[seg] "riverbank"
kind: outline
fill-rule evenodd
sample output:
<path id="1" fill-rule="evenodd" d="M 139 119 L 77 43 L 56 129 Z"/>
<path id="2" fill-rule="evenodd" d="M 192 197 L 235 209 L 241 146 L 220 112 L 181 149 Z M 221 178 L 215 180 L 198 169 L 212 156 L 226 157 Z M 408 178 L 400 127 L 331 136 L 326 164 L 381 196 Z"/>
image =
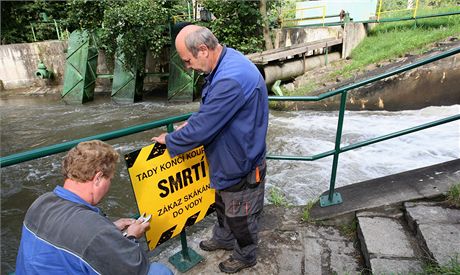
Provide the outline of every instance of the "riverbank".
<path id="1" fill-rule="evenodd" d="M 348 93 L 347 104 L 347 110 L 388 110 L 393 111 L 397 110 L 420 109 L 429 106 L 451 105 L 460 103 L 460 95 L 457 91 L 460 84 L 460 59 L 458 54 L 453 56 L 431 63 L 398 75 L 381 80 L 353 90 Z M 425 58 L 435 55 L 447 50 L 460 47 L 460 40 L 455 36 L 450 38 L 431 44 L 428 51 L 422 54 L 416 54 L 408 53 L 402 57 L 385 60 L 375 64 L 371 64 L 360 70 L 355 70 L 353 76 L 349 78 L 336 74 L 352 63 L 352 60 L 341 60 L 325 66 L 307 72 L 303 75 L 298 77 L 292 82 L 281 86 L 284 95 L 301 96 L 305 95 L 316 96 L 378 75 Z M 278 110 L 305 110 L 309 109 L 320 110 L 337 110 L 340 103 L 340 97 L 336 96 L 317 102 L 281 102 L 271 103 L 271 107 Z"/>
<path id="2" fill-rule="evenodd" d="M 258 265 L 240 272 L 244 274 L 352 274 L 361 273 L 387 274 L 392 273 L 405 274 L 418 272 L 422 273 L 427 270 L 436 271 L 437 266 L 449 265 L 449 261 L 460 254 L 460 209 L 452 208 L 441 202 L 450 186 L 460 182 L 460 160 L 457 160 L 363 182 L 335 189 L 344 196 L 344 202 L 338 205 L 322 208 L 316 203 L 311 211 L 314 222 L 302 221 L 304 206 L 288 207 L 266 206 L 261 221 Z M 207 218 L 202 228 L 188 233 L 188 246 L 204 257 L 203 261 L 185 273 L 188 274 L 221 274 L 217 265 L 228 257 L 231 252 L 225 251 L 209 252 L 203 251 L 198 247 L 201 240 L 211 236 L 211 224 L 216 219 L 213 215 Z M 151 256 L 151 260 L 165 263 L 177 273 L 181 273 L 168 262 L 168 258 L 182 249 L 176 237 L 174 243 L 157 255 Z M 437 272 L 425 272 L 433 275 Z M 457 273 L 459 264 L 457 257 Z"/>

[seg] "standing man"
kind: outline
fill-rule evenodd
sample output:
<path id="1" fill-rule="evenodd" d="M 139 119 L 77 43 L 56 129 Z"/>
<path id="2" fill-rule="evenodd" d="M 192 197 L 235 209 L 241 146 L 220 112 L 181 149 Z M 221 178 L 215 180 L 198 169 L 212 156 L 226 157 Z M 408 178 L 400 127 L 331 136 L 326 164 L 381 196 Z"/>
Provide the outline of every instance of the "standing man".
<path id="1" fill-rule="evenodd" d="M 137 238 L 140 238 L 149 227 L 149 222 L 125 218 L 112 222 L 95 206 L 102 200 L 109 190 L 119 156 L 117 152 L 109 145 L 100 141 L 94 140 L 80 143 L 68 152 L 62 163 L 62 170 L 65 180 L 63 187 L 57 186 L 53 191 L 40 196 L 31 206 L 27 212 L 23 225 L 21 241 L 16 264 L 16 274 L 130 274 L 173 274 L 166 266 L 157 263 L 149 264 L 145 254 L 137 242 Z"/>
<path id="2" fill-rule="evenodd" d="M 266 139 L 268 120 L 268 96 L 264 79 L 255 66 L 246 57 L 236 50 L 220 45 L 217 39 L 207 28 L 189 24 L 181 30 L 177 36 L 175 43 L 177 51 L 186 67 L 208 74 L 205 79 L 199 111 L 193 115 L 173 133 L 160 135 L 151 139 L 166 145 L 172 157 L 181 154 L 201 145 L 204 145 L 210 168 L 211 185 L 216 191 L 215 203 L 218 221 L 214 227 L 212 239 L 200 242 L 200 248 L 210 252 L 219 249 L 233 250 L 231 257 L 219 264 L 220 270 L 227 273 L 234 273 L 257 264 L 256 253 L 258 238 L 258 219 L 263 208 L 264 194 Z"/>

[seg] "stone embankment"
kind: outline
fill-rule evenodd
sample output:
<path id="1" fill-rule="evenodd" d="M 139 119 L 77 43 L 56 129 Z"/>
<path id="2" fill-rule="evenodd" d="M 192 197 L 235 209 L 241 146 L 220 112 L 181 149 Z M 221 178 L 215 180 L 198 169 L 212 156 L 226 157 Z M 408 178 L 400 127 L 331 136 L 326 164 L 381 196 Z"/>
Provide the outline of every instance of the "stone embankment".
<path id="1" fill-rule="evenodd" d="M 315 204 L 311 211 L 311 216 L 316 222 L 302 222 L 304 207 L 286 207 L 266 206 L 261 220 L 260 239 L 257 265 L 239 273 L 244 274 L 354 274 L 362 273 L 385 274 L 404 274 L 421 272 L 425 265 L 430 264 L 446 265 L 452 258 L 460 257 L 460 209 L 450 208 L 440 200 L 452 184 L 460 183 L 460 160 L 454 160 L 449 162 L 338 188 L 344 200 L 343 204 L 322 208 Z M 219 274 L 218 263 L 226 259 L 232 252 L 225 251 L 209 252 L 203 251 L 198 247 L 200 240 L 210 237 L 215 216 L 211 215 L 188 233 L 188 245 L 205 259 L 189 270 L 185 274 Z M 181 273 L 168 262 L 168 258 L 181 250 L 180 241 L 176 238 L 159 253 L 152 252 L 151 260 L 165 263 L 176 273 Z"/>

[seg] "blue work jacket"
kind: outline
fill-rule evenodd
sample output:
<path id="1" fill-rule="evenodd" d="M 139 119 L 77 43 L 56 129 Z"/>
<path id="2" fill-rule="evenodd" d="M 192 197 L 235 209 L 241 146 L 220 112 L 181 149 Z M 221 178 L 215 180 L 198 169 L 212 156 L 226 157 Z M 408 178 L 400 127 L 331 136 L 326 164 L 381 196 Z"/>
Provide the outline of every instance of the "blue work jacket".
<path id="1" fill-rule="evenodd" d="M 211 187 L 218 190 L 224 189 L 236 184 L 264 161 L 266 149 L 266 138 L 268 123 L 268 95 L 264 79 L 254 64 L 239 52 L 231 48 L 224 47 L 216 67 L 205 79 L 205 83 L 203 87 L 201 104 L 198 112 L 194 113 L 188 120 L 188 125 L 166 136 L 166 145 L 172 157 L 202 145 L 204 146 L 210 169 Z"/>
<path id="2" fill-rule="evenodd" d="M 41 196 L 32 204 L 27 213 L 24 221 L 20 246 L 17 257 L 15 274 L 19 275 L 26 274 L 147 274 L 149 267 L 147 257 L 138 244 L 124 237 L 111 221 L 102 215 L 99 209 L 91 205 L 75 194 L 57 185 L 54 191 Z"/>

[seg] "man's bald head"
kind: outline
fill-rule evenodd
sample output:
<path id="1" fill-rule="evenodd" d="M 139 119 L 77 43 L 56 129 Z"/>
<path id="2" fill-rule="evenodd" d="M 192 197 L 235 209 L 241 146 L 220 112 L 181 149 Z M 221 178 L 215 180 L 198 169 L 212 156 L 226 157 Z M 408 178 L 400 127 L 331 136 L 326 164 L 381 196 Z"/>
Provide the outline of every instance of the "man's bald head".
<path id="1" fill-rule="evenodd" d="M 191 52 L 194 57 L 197 57 L 200 45 L 205 45 L 208 49 L 213 50 L 216 48 L 219 43 L 217 39 L 210 30 L 204 27 L 195 25 L 188 25 L 182 29 L 178 34 L 175 41 L 176 49 L 181 50 L 185 48 L 190 52 Z"/>

